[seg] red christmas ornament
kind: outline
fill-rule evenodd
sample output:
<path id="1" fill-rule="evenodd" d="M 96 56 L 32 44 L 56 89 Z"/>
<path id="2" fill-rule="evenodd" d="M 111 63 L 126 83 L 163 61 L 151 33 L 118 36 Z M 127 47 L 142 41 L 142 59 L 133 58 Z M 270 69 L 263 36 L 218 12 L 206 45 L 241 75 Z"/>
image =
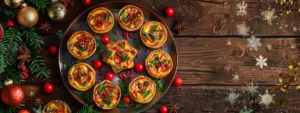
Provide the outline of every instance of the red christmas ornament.
<path id="1" fill-rule="evenodd" d="M 3 32 L 3 28 L 0 24 L 0 41 L 2 40 L 4 33 Z"/>
<path id="2" fill-rule="evenodd" d="M 109 36 L 107 35 L 103 35 L 101 39 L 102 43 L 106 45 L 110 40 Z"/>
<path id="3" fill-rule="evenodd" d="M 160 113 L 168 113 L 168 108 L 165 106 L 161 106 L 160 109 Z"/>
<path id="4" fill-rule="evenodd" d="M 57 52 L 57 47 L 53 45 L 49 47 L 49 52 L 51 55 L 55 55 Z"/>
<path id="5" fill-rule="evenodd" d="M 52 93 L 54 90 L 54 86 L 50 83 L 48 82 L 44 84 L 44 91 L 47 93 Z"/>
<path id="6" fill-rule="evenodd" d="M 6 22 L 6 26 L 9 28 L 10 28 L 15 26 L 15 22 L 13 20 L 9 20 Z"/>
<path id="7" fill-rule="evenodd" d="M 91 4 L 91 0 L 82 0 L 83 4 L 86 6 L 90 5 Z"/>
<path id="8" fill-rule="evenodd" d="M 23 89 L 18 85 L 17 84 L 13 84 L 13 81 L 10 79 L 9 79 L 5 81 L 5 86 L 2 91 L 1 96 L 2 101 L 8 106 L 11 107 L 16 107 L 20 105 L 24 100 L 24 95 L 25 97 Z"/>
<path id="9" fill-rule="evenodd" d="M 166 16 L 170 17 L 174 15 L 174 8 L 170 7 L 167 7 L 165 10 L 165 12 Z"/>
<path id="10" fill-rule="evenodd" d="M 18 113 L 29 113 L 31 112 L 25 109 L 21 109 L 23 110 L 19 110 Z"/>

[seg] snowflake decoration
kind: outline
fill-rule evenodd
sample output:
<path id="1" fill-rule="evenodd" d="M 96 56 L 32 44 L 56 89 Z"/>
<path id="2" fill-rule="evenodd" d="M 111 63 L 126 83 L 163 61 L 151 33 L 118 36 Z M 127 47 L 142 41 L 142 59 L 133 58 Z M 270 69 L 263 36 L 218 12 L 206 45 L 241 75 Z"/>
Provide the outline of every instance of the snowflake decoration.
<path id="1" fill-rule="evenodd" d="M 226 44 L 227 46 L 231 46 L 232 44 L 233 43 L 229 40 L 227 40 Z"/>
<path id="2" fill-rule="evenodd" d="M 248 35 L 249 35 L 250 29 L 251 28 L 247 26 L 243 23 L 244 24 L 240 24 L 236 25 L 238 34 L 243 36 Z"/>
<path id="3" fill-rule="evenodd" d="M 231 91 L 227 96 L 225 99 L 225 101 L 231 104 L 232 105 L 236 103 L 237 101 L 238 103 L 238 99 L 240 96 L 241 95 L 237 93 L 233 90 L 231 90 Z"/>
<path id="4" fill-rule="evenodd" d="M 232 81 L 237 82 L 235 81 L 239 81 L 240 77 L 239 79 L 239 75 L 236 71 L 236 73 L 231 76 L 233 76 Z"/>
<path id="5" fill-rule="evenodd" d="M 265 94 L 261 95 L 259 95 L 261 99 L 260 100 L 260 104 L 262 104 L 266 106 L 267 107 L 272 103 L 274 103 L 273 98 L 273 96 L 275 96 L 273 93 L 272 95 L 268 93 L 268 89 L 267 91 L 266 89 Z"/>
<path id="6" fill-rule="evenodd" d="M 240 111 L 239 113 L 253 113 L 253 110 L 249 108 L 248 109 L 245 105 L 245 108 Z"/>
<path id="7" fill-rule="evenodd" d="M 246 9 L 248 5 L 249 4 L 245 3 L 245 1 L 243 1 L 237 4 L 238 11 L 237 9 L 237 14 L 238 16 L 242 16 L 247 15 L 247 13 Z"/>
<path id="8" fill-rule="evenodd" d="M 267 66 L 267 62 L 266 64 L 267 58 L 262 58 L 264 57 L 260 55 L 259 58 L 255 58 L 257 62 L 256 65 L 257 66 L 259 66 L 261 70 L 262 68 L 263 70 L 263 66 Z"/>
<path id="9" fill-rule="evenodd" d="M 271 24 L 272 26 L 272 21 L 277 18 L 277 16 L 273 14 L 275 14 L 275 9 L 272 9 L 271 11 L 270 7 L 270 5 L 268 9 L 268 10 L 263 11 L 261 12 L 261 16 L 263 16 L 264 20 L 266 20 L 270 26 Z"/>
<path id="10" fill-rule="evenodd" d="M 257 93 L 258 93 L 258 89 L 257 91 L 258 87 L 257 84 L 255 87 L 253 82 L 252 82 L 247 84 L 247 89 L 246 87 L 245 91 L 248 95 L 253 96 Z"/>
<path id="11" fill-rule="evenodd" d="M 259 46 L 260 48 L 261 46 L 260 38 L 256 38 L 253 34 L 251 37 L 247 39 L 247 44 L 248 42 L 247 46 L 250 52 L 251 51 L 257 51 Z"/>
<path id="12" fill-rule="evenodd" d="M 32 91 L 30 91 L 28 95 L 30 97 L 34 97 L 35 95 L 36 94 Z"/>

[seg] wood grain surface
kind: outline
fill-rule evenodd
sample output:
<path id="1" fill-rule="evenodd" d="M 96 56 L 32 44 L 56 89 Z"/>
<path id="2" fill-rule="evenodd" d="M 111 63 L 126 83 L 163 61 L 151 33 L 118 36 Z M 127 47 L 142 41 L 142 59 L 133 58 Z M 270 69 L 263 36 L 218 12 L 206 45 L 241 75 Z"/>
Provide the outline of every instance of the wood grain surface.
<path id="1" fill-rule="evenodd" d="M 177 76 L 183 77 L 183 87 L 171 87 L 166 95 L 156 104 L 151 108 L 144 112 L 151 113 L 156 113 L 161 105 L 165 105 L 173 103 L 177 103 L 180 108 L 179 113 L 237 113 L 247 105 L 260 102 L 259 96 L 251 102 L 245 95 L 244 89 L 248 83 L 253 82 L 258 86 L 259 94 L 264 94 L 266 89 L 270 91 L 273 87 L 278 86 L 278 74 L 282 72 L 286 72 L 289 62 L 295 60 L 299 61 L 299 38 L 300 30 L 299 13 L 295 12 L 288 15 L 280 16 L 278 10 L 275 11 L 279 18 L 273 21 L 271 26 L 265 21 L 258 18 L 262 10 L 267 10 L 270 4 L 271 8 L 280 9 L 278 5 L 274 6 L 273 0 L 244 0 L 248 5 L 247 10 L 248 14 L 245 16 L 236 16 L 237 4 L 241 0 L 158 0 L 128 0 L 150 8 L 162 17 L 165 23 L 171 28 L 174 21 L 182 19 L 186 19 L 187 29 L 179 34 L 174 33 L 175 41 L 178 51 L 179 58 Z M 46 80 L 29 77 L 23 86 L 26 96 L 25 107 L 30 108 L 46 103 L 52 100 L 59 99 L 68 103 L 74 112 L 83 106 L 70 95 L 63 84 L 59 74 L 58 63 L 58 58 L 49 54 L 47 48 L 51 45 L 58 45 L 60 40 L 53 37 L 58 30 L 64 31 L 73 19 L 86 9 L 79 0 L 75 0 L 75 5 L 68 8 L 68 16 L 63 23 L 51 23 L 53 29 L 48 33 L 39 33 L 45 39 L 46 43 L 39 52 L 47 61 L 48 66 L 52 71 L 52 76 L 48 81 L 52 82 L 55 86 L 55 90 L 52 95 L 43 93 L 43 85 Z M 290 85 L 287 94 L 276 90 L 274 98 L 275 103 L 267 107 L 261 104 L 259 113 L 296 113 L 300 112 L 298 93 L 294 88 L 300 84 L 299 81 Z M 246 36 L 239 36 L 236 29 L 236 25 L 244 23 L 250 27 L 252 32 L 257 38 L 261 38 L 261 45 L 257 52 L 248 52 L 247 45 Z M 237 105 L 230 105 L 224 100 L 232 90 L 241 95 Z M 261 69 L 256 66 L 256 59 L 260 54 L 267 59 L 268 66 Z M 167 17 L 163 16 L 163 9 L 169 6 L 173 6 L 176 12 L 174 17 Z M 94 0 L 92 6 L 110 0 Z M 45 22 L 46 18 L 45 14 L 41 14 L 39 23 Z M 287 105 L 280 104 L 281 100 L 287 100 Z M 233 75 L 238 73 L 239 79 L 235 80 Z M 271 45 L 272 49 L 268 50 L 266 45 Z M 29 96 L 30 91 L 34 93 L 34 96 Z M 231 45 L 226 44 L 231 41 Z M 294 4 L 300 4 L 299 1 Z"/>

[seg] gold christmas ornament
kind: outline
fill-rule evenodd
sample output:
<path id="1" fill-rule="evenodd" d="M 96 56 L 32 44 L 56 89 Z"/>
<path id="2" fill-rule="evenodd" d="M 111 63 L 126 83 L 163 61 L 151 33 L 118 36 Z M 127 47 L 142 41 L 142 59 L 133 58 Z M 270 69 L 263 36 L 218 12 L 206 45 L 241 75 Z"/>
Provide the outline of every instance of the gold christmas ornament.
<path id="1" fill-rule="evenodd" d="M 24 27 L 31 27 L 35 25 L 37 23 L 38 19 L 38 14 L 37 10 L 32 7 L 26 5 L 28 4 L 24 3 L 22 4 L 22 8 L 18 13 L 17 19 L 19 23 L 20 24 Z"/>
<path id="2" fill-rule="evenodd" d="M 62 3 L 56 2 L 52 4 L 51 5 L 48 10 L 48 15 L 50 19 L 56 22 L 58 22 L 64 20 L 64 19 L 66 16 L 67 12 L 66 8 Z"/>
<path id="3" fill-rule="evenodd" d="M 4 0 L 4 4 L 9 7 L 12 8 L 16 8 L 20 7 L 23 2 L 23 0 Z"/>

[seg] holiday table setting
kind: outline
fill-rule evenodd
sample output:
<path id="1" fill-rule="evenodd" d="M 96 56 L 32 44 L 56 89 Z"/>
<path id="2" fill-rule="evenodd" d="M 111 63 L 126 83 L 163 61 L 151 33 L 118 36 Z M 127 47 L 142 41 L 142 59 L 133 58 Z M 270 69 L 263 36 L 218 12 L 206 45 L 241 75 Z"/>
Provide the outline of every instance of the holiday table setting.
<path id="1" fill-rule="evenodd" d="M 298 48 L 300 32 L 300 1 L 290 0 L 137 0 L 0 0 L 0 88 L 1 94 L 0 113 L 132 113 L 136 112 L 155 113 L 273 113 L 295 113 L 300 112 L 298 95 L 300 88 L 300 84 L 298 80 L 299 54 Z"/>

